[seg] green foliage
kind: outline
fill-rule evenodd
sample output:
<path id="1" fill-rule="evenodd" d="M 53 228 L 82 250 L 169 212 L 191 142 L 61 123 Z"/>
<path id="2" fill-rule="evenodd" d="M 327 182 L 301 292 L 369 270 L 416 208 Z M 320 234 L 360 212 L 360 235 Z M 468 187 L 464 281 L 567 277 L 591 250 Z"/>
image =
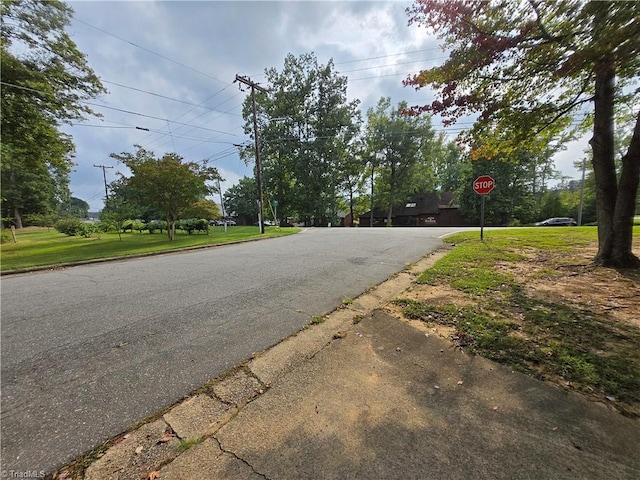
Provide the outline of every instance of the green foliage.
<path id="1" fill-rule="evenodd" d="M 67 217 L 61 219 L 57 221 L 55 225 L 55 229 L 59 232 L 69 236 L 74 236 L 80 234 L 83 228 L 83 223 L 79 218 L 75 217 Z"/>
<path id="2" fill-rule="evenodd" d="M 196 218 L 212 220 L 219 219 L 221 216 L 220 210 L 218 206 L 214 201 L 206 199 L 202 199 L 197 201 L 183 212 L 183 216 L 186 218 Z"/>
<path id="3" fill-rule="evenodd" d="M 20 1 L 3 1 L 2 6 L 1 79 L 3 83 L 1 100 L 2 124 L 1 152 L 2 160 L 0 167 L 3 189 L 2 216 L 13 216 L 18 227 L 22 226 L 22 214 L 49 214 L 58 210 L 59 206 L 67 203 L 70 195 L 68 185 L 74 147 L 71 137 L 58 130 L 60 122 L 81 119 L 93 113 L 85 102 L 105 91 L 102 85 L 88 65 L 86 59 L 65 31 L 72 17 L 72 10 L 60 1 Z"/>
<path id="4" fill-rule="evenodd" d="M 640 56 L 636 40 L 640 35 L 640 2 L 585 2 L 580 0 L 524 2 L 480 2 L 469 6 L 452 0 L 418 0 L 407 10 L 410 20 L 435 32 L 449 52 L 449 59 L 442 64 L 409 77 L 404 83 L 418 88 L 430 86 L 440 90 L 432 104 L 413 108 L 410 113 L 430 112 L 444 115 L 444 124 L 451 124 L 463 116 L 478 116 L 472 129 L 463 136 L 470 147 L 472 159 L 510 157 L 520 151 L 542 152 L 556 141 L 559 145 L 592 128 L 591 147 L 596 189 L 596 216 L 600 232 L 597 261 L 603 265 L 626 268 L 640 268 L 640 261 L 632 252 L 629 218 L 637 204 L 638 178 L 640 167 L 640 115 L 635 108 L 629 115 L 629 105 L 638 105 L 640 90 L 635 87 L 640 69 Z M 620 126 L 630 126 L 625 145 L 618 144 L 621 168 L 616 169 L 616 130 Z M 592 112 L 584 115 L 587 104 L 593 104 Z"/>
<path id="5" fill-rule="evenodd" d="M 191 234 L 195 231 L 209 233 L 209 224 L 208 220 L 204 219 L 185 219 L 179 220 L 176 224 L 176 228 L 185 231 L 189 234 Z"/>
<path id="6" fill-rule="evenodd" d="M 157 229 L 161 234 L 163 231 L 167 231 L 168 227 L 168 225 L 166 221 L 161 221 L 156 220 L 149 222 L 146 224 L 146 228 L 149 232 L 151 234 L 155 233 Z"/>
<path id="7" fill-rule="evenodd" d="M 9 229 L 2 227 L 0 229 L 0 243 L 5 244 L 13 241 L 13 236 L 10 229 Z"/>
<path id="8" fill-rule="evenodd" d="M 125 226 L 136 213 L 136 206 L 131 204 L 127 199 L 119 196 L 115 196 L 109 199 L 107 204 L 100 214 L 100 218 L 103 223 L 117 232 L 121 241 L 121 233 L 125 231 Z M 133 224 L 131 224 L 129 228 L 133 229 Z"/>
<path id="9" fill-rule="evenodd" d="M 304 54 L 297 57 L 290 54 L 285 57 L 283 69 L 270 68 L 266 70 L 269 94 L 257 94 L 259 136 L 261 144 L 261 153 L 265 196 L 278 201 L 279 218 L 294 216 L 305 220 L 326 223 L 335 217 L 343 176 L 343 165 L 350 154 L 349 147 L 359 130 L 360 119 L 357 101 L 347 102 L 347 77 L 337 74 L 332 60 L 325 65 L 319 64 L 314 54 Z M 243 115 L 246 121 L 245 132 L 252 134 L 253 130 L 251 101 L 248 96 L 243 107 Z M 251 146 L 242 150 L 243 157 L 248 160 L 253 158 L 255 149 Z"/>
<path id="10" fill-rule="evenodd" d="M 24 226 L 53 227 L 56 221 L 56 216 L 52 213 L 40 214 L 42 213 L 25 214 L 22 219 Z"/>
<path id="11" fill-rule="evenodd" d="M 434 152 L 442 149 L 443 137 L 436 137 L 429 117 L 406 116 L 402 113 L 408 109 L 407 102 L 400 102 L 396 107 L 392 107 L 390 98 L 382 97 L 375 108 L 370 108 L 367 113 L 367 124 L 365 138 L 368 154 L 375 158 L 377 173 L 375 179 L 375 204 L 386 207 L 391 216 L 393 205 L 406 200 L 414 193 L 433 193 L 437 187 L 434 175 Z"/>
<path id="12" fill-rule="evenodd" d="M 258 211 L 258 207 L 256 202 L 258 197 L 257 188 L 257 184 L 254 178 L 244 177 L 239 180 L 238 184 L 231 186 L 224 194 L 224 200 L 227 210 L 227 214 L 232 215 L 247 224 L 251 224 L 257 220 Z M 280 218 L 284 218 L 282 214 L 280 209 L 279 214 Z"/>
<path id="13" fill-rule="evenodd" d="M 219 174 L 215 168 L 207 166 L 206 162 L 183 162 L 183 158 L 174 153 L 168 153 L 160 158 L 155 158 L 153 152 L 148 151 L 136 145 L 136 153 L 111 154 L 111 157 L 125 164 L 132 172 L 132 176 L 124 181 L 127 191 L 134 193 L 138 204 L 144 207 L 156 207 L 162 211 L 168 224 L 168 239 L 172 241 L 175 237 L 176 222 L 188 209 L 193 207 L 195 203 L 214 191 L 212 187 L 207 186 L 207 182 L 219 178 Z"/>
<path id="14" fill-rule="evenodd" d="M 68 202 L 62 205 L 60 212 L 61 216 L 67 215 L 71 216 L 75 216 L 81 218 L 87 218 L 88 216 L 89 207 L 90 207 L 88 203 L 78 198 L 71 196 Z"/>
<path id="15" fill-rule="evenodd" d="M 76 234 L 84 238 L 90 238 L 98 235 L 102 232 L 103 226 L 98 223 L 90 223 L 82 222 Z"/>

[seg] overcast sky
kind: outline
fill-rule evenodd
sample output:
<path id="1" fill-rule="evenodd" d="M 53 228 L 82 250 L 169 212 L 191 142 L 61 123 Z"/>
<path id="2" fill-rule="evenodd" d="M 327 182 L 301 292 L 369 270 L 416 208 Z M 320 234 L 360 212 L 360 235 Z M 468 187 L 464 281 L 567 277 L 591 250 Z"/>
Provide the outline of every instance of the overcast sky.
<path id="1" fill-rule="evenodd" d="M 407 1 L 289 2 L 152 1 L 68 2 L 75 12 L 69 32 L 109 92 L 92 102 L 94 110 L 104 114 L 101 119 L 92 119 L 64 129 L 72 134 L 76 145 L 76 166 L 71 176 L 71 194 L 88 202 L 92 211 L 102 210 L 104 198 L 103 171 L 93 165 L 115 167 L 106 171 L 108 183 L 115 179 L 117 171 L 127 172 L 123 165 L 108 157 L 110 153 L 133 152 L 135 143 L 159 155 L 175 151 L 189 161 L 209 160 L 209 165 L 217 167 L 225 181 L 223 191 L 253 171 L 239 157 L 233 144 L 249 140 L 242 128 L 241 105 L 245 96 L 233 82 L 237 73 L 265 83 L 264 68 L 282 69 L 285 55 L 314 52 L 322 65 L 333 58 L 338 72 L 348 76 L 348 99 L 360 99 L 363 115 L 382 96 L 390 96 L 394 105 L 404 99 L 411 105 L 427 103 L 432 97 L 427 88 L 418 92 L 402 86 L 402 80 L 410 73 L 439 64 L 446 58 L 435 39 L 417 26 L 408 27 L 405 9 L 412 2 Z M 557 156 L 556 167 L 569 177 L 580 178 L 573 166 L 573 161 L 582 158 L 586 144 L 583 140 Z M 465 124 L 448 129 L 453 137 Z M 442 129 L 439 119 L 433 119 L 438 129 Z"/>

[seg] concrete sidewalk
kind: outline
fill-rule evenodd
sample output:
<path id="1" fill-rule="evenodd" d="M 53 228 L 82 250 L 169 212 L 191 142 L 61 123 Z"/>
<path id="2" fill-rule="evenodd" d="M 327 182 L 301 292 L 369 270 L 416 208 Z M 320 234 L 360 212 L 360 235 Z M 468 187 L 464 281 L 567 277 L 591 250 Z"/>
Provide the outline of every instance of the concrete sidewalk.
<path id="1" fill-rule="evenodd" d="M 593 403 L 479 357 L 454 350 L 450 343 L 376 309 L 408 287 L 413 276 L 407 272 L 358 299 L 347 309 L 336 310 L 326 321 L 290 338 L 233 371 L 157 419 L 122 438 L 86 471 L 86 479 L 332 479 L 640 479 L 640 422 L 625 417 L 597 403 Z"/>

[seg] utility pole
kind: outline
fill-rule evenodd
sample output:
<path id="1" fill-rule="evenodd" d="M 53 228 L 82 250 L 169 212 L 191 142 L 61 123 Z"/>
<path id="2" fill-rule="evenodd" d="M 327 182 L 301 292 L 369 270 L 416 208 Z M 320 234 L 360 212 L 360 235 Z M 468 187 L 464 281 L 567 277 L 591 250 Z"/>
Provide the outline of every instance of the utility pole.
<path id="1" fill-rule="evenodd" d="M 105 208 L 108 207 L 108 187 L 106 177 L 106 169 L 109 168 L 113 169 L 114 167 L 113 166 L 97 165 L 92 165 L 96 168 L 101 168 L 103 172 L 104 183 L 105 189 Z"/>
<path id="2" fill-rule="evenodd" d="M 585 176 L 586 164 L 586 156 L 582 162 L 582 176 L 581 183 L 580 200 L 579 205 L 577 225 L 580 226 L 582 225 L 582 218 L 584 199 Z"/>
<path id="3" fill-rule="evenodd" d="M 224 231 L 227 232 L 227 220 L 226 215 L 223 198 L 223 195 L 220 183 L 220 180 L 221 179 L 217 178 L 217 183 L 220 199 L 221 210 L 222 216 L 224 223 Z"/>
<path id="4" fill-rule="evenodd" d="M 256 169 L 256 178 L 258 186 L 259 227 L 261 234 L 264 234 L 263 207 L 263 195 L 262 172 L 257 123 L 257 113 L 255 97 L 255 89 L 266 94 L 267 90 L 261 87 L 256 83 L 247 77 L 236 75 L 235 81 L 237 81 L 250 87 L 251 89 L 251 94 L 253 113 L 253 120 L 255 147 Z"/>

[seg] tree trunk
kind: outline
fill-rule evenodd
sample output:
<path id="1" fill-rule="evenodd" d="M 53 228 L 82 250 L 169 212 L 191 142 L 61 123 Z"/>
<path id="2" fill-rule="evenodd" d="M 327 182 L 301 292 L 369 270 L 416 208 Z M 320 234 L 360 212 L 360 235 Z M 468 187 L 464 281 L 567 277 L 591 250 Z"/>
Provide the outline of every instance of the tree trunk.
<path id="1" fill-rule="evenodd" d="M 639 268 L 640 262 L 632 253 L 632 219 L 638 184 L 639 163 L 637 122 L 630 148 L 623 160 L 623 166 L 619 189 L 616 175 L 614 144 L 615 67 L 614 59 L 610 56 L 599 59 L 595 65 L 594 132 L 590 142 L 593 153 L 593 162 L 596 190 L 596 214 L 598 226 L 598 251 L 595 262 L 604 266 L 619 268 Z M 599 26 L 607 20 L 607 7 L 604 5 L 596 14 L 594 29 L 598 33 Z"/>
<path id="2" fill-rule="evenodd" d="M 349 202 L 350 206 L 350 222 L 349 227 L 353 227 L 354 225 L 354 210 L 353 205 L 354 207 L 354 202 L 353 187 L 350 187 L 349 192 L 350 198 Z"/>
<path id="3" fill-rule="evenodd" d="M 633 239 L 633 219 L 635 212 L 637 193 L 640 180 L 640 113 L 637 118 L 631 141 L 626 153 L 622 158 L 622 169 L 619 182 L 613 224 L 614 235 L 611 256 L 611 266 L 623 268 L 640 268 L 640 260 L 632 253 Z"/>
<path id="4" fill-rule="evenodd" d="M 14 218 L 15 228 L 18 229 L 22 229 L 23 227 L 22 219 L 20 210 L 16 207 L 14 210 Z"/>
<path id="5" fill-rule="evenodd" d="M 172 242 L 175 238 L 176 226 L 176 219 L 168 218 L 167 217 L 167 222 L 168 228 L 167 227 L 168 240 Z"/>
<path id="6" fill-rule="evenodd" d="M 392 162 L 391 167 L 390 191 L 389 200 L 388 213 L 386 223 L 387 228 L 392 226 L 393 205 L 395 190 L 395 162 Z"/>
<path id="7" fill-rule="evenodd" d="M 371 195 L 370 202 L 371 206 L 370 215 L 370 227 L 374 227 L 374 174 L 375 168 L 376 167 L 372 166 L 371 175 Z"/>

